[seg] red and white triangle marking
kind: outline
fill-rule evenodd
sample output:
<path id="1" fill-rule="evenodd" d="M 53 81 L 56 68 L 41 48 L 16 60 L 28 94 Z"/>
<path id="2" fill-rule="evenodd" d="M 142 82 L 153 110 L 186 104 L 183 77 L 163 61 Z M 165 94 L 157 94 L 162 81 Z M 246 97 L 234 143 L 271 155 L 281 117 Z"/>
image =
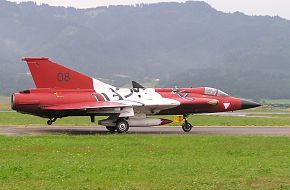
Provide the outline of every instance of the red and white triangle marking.
<path id="1" fill-rule="evenodd" d="M 230 103 L 223 103 L 225 109 L 228 109 L 230 105 Z"/>

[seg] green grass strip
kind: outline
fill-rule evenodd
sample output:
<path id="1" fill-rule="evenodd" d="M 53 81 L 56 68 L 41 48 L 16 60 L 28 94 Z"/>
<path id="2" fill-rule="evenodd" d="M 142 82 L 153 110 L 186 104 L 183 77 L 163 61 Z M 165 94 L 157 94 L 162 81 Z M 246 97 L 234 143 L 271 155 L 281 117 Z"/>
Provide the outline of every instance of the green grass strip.
<path id="1" fill-rule="evenodd" d="M 290 189 L 290 139 L 286 137 L 237 137 L 170 135 L 172 136 L 97 135 L 95 136 L 76 136 L 8 137 L 0 136 L 0 189 L 127 189 L 258 189 Z"/>

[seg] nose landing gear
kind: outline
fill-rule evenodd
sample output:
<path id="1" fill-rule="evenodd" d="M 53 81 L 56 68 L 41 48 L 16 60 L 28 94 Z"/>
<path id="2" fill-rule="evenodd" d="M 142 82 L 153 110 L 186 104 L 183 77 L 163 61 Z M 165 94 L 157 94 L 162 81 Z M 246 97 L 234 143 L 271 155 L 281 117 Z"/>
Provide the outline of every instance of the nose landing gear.
<path id="1" fill-rule="evenodd" d="M 52 125 L 57 119 L 56 117 L 52 118 L 49 118 L 49 120 L 47 122 L 48 125 Z"/>
<path id="2" fill-rule="evenodd" d="M 182 124 L 182 128 L 184 132 L 190 132 L 193 126 L 191 125 L 192 124 L 187 121 L 188 115 L 184 115 L 184 123 Z"/>

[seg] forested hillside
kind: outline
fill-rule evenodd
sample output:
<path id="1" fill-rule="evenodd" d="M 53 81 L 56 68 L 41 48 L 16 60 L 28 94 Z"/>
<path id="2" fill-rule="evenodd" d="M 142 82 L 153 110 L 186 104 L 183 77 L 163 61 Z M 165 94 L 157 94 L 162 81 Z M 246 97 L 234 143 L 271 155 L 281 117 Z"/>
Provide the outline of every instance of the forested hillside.
<path id="1" fill-rule="evenodd" d="M 290 98 L 290 21 L 278 17 L 260 16 L 248 16 L 241 13 L 224 13 L 214 9 L 204 2 L 166 3 L 132 6 L 114 6 L 80 10 L 72 8 L 56 7 L 45 5 L 38 6 L 31 2 L 18 4 L 0 0 L 0 94 L 5 95 L 9 94 L 13 91 L 33 86 L 26 65 L 20 61 L 20 57 L 31 56 L 40 56 L 49 57 L 58 62 L 98 78 L 105 78 L 105 82 L 121 86 L 135 80 L 146 83 L 153 81 L 158 78 L 160 82 L 156 85 L 169 87 L 180 86 L 213 86 L 234 95 L 250 98 Z"/>

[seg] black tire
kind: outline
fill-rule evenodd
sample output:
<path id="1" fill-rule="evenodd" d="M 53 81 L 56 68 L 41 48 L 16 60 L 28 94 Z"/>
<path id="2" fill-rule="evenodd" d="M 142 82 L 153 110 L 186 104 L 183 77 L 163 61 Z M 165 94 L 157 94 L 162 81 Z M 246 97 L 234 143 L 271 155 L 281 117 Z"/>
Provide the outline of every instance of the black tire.
<path id="1" fill-rule="evenodd" d="M 124 119 L 121 119 L 117 121 L 116 125 L 116 129 L 118 133 L 124 133 L 128 131 L 129 127 L 129 126 L 128 122 Z"/>
<path id="2" fill-rule="evenodd" d="M 184 132 L 190 132 L 192 128 L 192 125 L 190 123 L 186 122 L 185 122 L 182 124 L 182 128 Z"/>
<path id="3" fill-rule="evenodd" d="M 52 125 L 53 122 L 50 120 L 48 120 L 47 123 L 48 125 Z"/>
<path id="4" fill-rule="evenodd" d="M 114 132 L 116 129 L 116 127 L 112 126 L 106 126 L 106 129 L 110 131 L 110 132 Z"/>

